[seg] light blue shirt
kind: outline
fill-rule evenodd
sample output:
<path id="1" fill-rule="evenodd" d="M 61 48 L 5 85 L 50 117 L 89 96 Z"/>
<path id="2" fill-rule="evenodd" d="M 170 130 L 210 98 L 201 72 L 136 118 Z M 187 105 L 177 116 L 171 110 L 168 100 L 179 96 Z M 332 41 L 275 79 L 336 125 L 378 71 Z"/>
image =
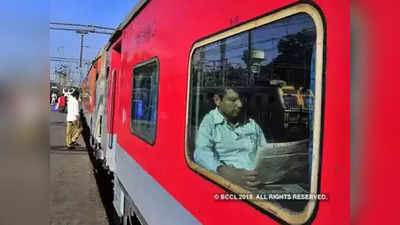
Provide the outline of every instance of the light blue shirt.
<path id="1" fill-rule="evenodd" d="M 194 160 L 203 167 L 215 173 L 218 166 L 223 165 L 250 170 L 255 170 L 255 160 L 257 149 L 263 146 L 267 143 L 261 129 L 254 120 L 250 119 L 244 123 L 238 123 L 234 126 L 231 126 L 222 114 L 216 108 L 208 113 L 201 122 L 196 141 L 194 156 Z"/>

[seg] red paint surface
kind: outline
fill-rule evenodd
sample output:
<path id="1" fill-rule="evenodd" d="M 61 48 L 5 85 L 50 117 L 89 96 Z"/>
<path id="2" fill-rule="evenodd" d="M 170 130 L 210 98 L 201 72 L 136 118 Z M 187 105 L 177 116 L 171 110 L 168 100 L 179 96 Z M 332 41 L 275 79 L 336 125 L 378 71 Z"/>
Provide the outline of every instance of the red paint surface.
<path id="1" fill-rule="evenodd" d="M 360 121 L 362 125 L 360 147 L 357 152 L 356 159 L 361 165 L 358 169 L 358 175 L 354 180 L 359 182 L 358 189 L 353 192 L 358 195 L 358 201 L 352 212 L 352 219 L 354 224 L 398 224 L 398 204 L 400 197 L 397 192 L 397 188 L 400 184 L 398 177 L 400 154 L 398 150 L 398 144 L 400 128 L 400 121 L 397 116 L 399 107 L 397 101 L 400 96 L 398 85 L 400 81 L 397 68 L 399 47 L 397 38 L 399 33 L 397 28 L 399 1 L 369 1 L 356 1 L 354 4 L 361 18 L 361 24 L 365 29 L 362 38 L 365 43 L 365 63 L 361 66 L 365 69 L 360 75 L 365 82 L 364 99 Z"/>
<path id="2" fill-rule="evenodd" d="M 121 62 L 121 56 L 120 52 L 116 51 L 117 46 L 120 46 L 121 44 L 120 40 L 117 40 L 110 48 L 108 57 L 110 57 L 110 72 L 108 81 L 107 86 L 108 89 L 107 94 L 107 104 L 106 108 L 107 118 L 107 132 L 113 134 L 114 134 L 119 120 L 122 118 L 118 117 L 119 96 L 120 91 L 119 90 L 119 81 Z"/>
<path id="3" fill-rule="evenodd" d="M 230 1 L 226 0 L 216 1 L 168 1 L 154 0 L 148 4 L 122 33 L 122 54 L 120 58 L 111 51 L 111 71 L 118 70 L 116 92 L 114 131 L 118 136 L 118 142 L 136 161 L 180 203 L 203 224 L 276 224 L 277 222 L 264 213 L 241 201 L 215 201 L 212 195 L 226 191 L 195 173 L 186 165 L 184 155 L 184 145 L 186 110 L 187 76 L 189 57 L 192 46 L 197 40 L 229 28 L 233 24 L 242 23 L 295 2 L 292 1 L 247 1 L 245 5 L 242 1 Z M 329 194 L 329 200 L 320 202 L 314 224 L 348 224 L 350 220 L 349 202 L 350 172 L 350 141 L 349 116 L 350 110 L 349 63 L 350 35 L 349 3 L 345 1 L 321 1 L 316 2 L 321 9 L 326 21 L 326 73 L 325 104 L 320 192 Z M 160 62 L 159 79 L 159 93 L 157 134 L 155 145 L 151 146 L 139 139 L 130 132 L 130 118 L 133 66 L 157 56 Z M 126 121 L 122 120 L 125 113 Z"/>

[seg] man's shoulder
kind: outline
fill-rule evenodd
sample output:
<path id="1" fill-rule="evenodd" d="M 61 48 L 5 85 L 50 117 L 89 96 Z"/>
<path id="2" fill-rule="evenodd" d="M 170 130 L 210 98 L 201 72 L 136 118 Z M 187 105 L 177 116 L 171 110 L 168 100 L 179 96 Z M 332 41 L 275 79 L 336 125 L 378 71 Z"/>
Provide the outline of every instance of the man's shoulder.
<path id="1" fill-rule="evenodd" d="M 247 123 L 252 124 L 257 124 L 254 119 L 250 118 L 247 120 Z"/>
<path id="2" fill-rule="evenodd" d="M 253 119 L 252 118 L 248 118 L 248 119 L 245 125 L 250 127 L 253 128 L 258 128 L 260 127 L 257 122 Z"/>
<path id="3" fill-rule="evenodd" d="M 223 120 L 224 119 L 219 116 L 219 111 L 218 113 L 217 109 L 214 109 L 210 111 L 203 117 L 202 122 L 203 123 L 214 124 L 221 123 Z"/>
<path id="4" fill-rule="evenodd" d="M 209 111 L 208 113 L 204 115 L 203 119 L 201 121 L 201 125 L 210 124 L 212 124 L 214 120 L 212 115 Z"/>
<path id="5" fill-rule="evenodd" d="M 215 124 L 214 116 L 212 115 L 211 111 L 204 115 L 204 116 L 201 120 L 201 122 L 199 128 L 201 130 L 208 130 L 213 128 Z"/>

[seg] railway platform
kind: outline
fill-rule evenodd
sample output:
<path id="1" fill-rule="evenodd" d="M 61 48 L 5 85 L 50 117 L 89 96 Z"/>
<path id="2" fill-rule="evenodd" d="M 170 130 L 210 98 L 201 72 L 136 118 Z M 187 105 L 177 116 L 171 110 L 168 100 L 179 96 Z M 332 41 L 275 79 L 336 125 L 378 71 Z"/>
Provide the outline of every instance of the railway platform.
<path id="1" fill-rule="evenodd" d="M 50 113 L 50 123 L 49 127 L 50 135 L 50 215 L 50 225 L 117 225 L 118 221 L 111 209 L 112 201 L 110 197 L 111 192 L 107 184 L 102 179 L 101 172 L 96 169 L 94 161 L 90 154 L 91 150 L 86 148 L 82 136 L 78 139 L 78 143 L 82 146 L 72 150 L 68 150 L 65 146 L 65 135 L 66 125 L 65 120 L 66 114 L 52 110 Z"/>

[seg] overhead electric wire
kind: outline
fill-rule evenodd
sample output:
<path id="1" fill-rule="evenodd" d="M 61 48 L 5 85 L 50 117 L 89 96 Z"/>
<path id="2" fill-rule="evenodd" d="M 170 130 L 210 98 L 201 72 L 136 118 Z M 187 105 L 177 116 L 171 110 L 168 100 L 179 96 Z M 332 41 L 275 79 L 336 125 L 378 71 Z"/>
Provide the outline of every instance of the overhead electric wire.
<path id="1" fill-rule="evenodd" d="M 88 25 L 80 24 L 68 23 L 54 22 L 50 22 L 50 24 L 55 25 L 73 26 L 87 27 L 91 27 L 96 28 L 108 30 L 116 30 L 116 29 L 108 27 L 101 26 L 95 25 Z"/>

